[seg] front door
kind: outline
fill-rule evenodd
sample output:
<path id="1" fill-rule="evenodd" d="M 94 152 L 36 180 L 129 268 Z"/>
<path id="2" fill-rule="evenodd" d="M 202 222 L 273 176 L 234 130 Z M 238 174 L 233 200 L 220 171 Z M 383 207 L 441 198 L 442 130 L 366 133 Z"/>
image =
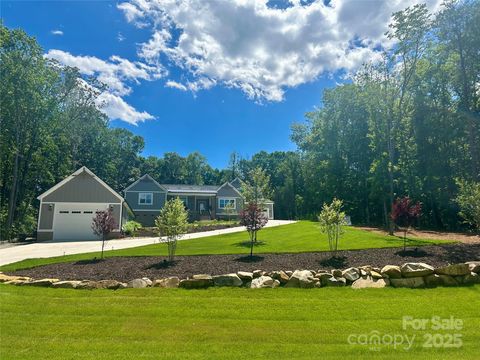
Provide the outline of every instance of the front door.
<path id="1" fill-rule="evenodd" d="M 201 213 L 203 213 L 207 212 L 208 208 L 208 200 L 197 200 L 198 211 Z"/>

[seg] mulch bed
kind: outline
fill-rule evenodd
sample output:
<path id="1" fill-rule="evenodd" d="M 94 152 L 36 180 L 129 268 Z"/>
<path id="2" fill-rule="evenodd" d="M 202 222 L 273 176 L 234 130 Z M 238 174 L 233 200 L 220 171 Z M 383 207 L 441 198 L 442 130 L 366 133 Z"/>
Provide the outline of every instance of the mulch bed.
<path id="1" fill-rule="evenodd" d="M 262 254 L 252 258 L 240 255 L 213 255 L 191 256 L 178 256 L 173 264 L 167 262 L 165 257 L 113 257 L 102 260 L 86 260 L 74 262 L 53 264 L 17 271 L 9 274 L 16 275 L 29 276 L 37 279 L 42 278 L 58 278 L 62 280 L 80 280 L 87 279 L 91 280 L 114 279 L 120 281 L 127 281 L 137 278 L 147 277 L 153 279 L 174 276 L 185 278 L 200 273 L 214 275 L 259 269 L 267 271 L 280 270 L 310 269 L 312 270 L 342 268 L 353 266 L 371 265 L 381 267 L 388 264 L 393 265 L 400 265 L 406 262 L 425 262 L 435 267 L 460 262 L 480 260 L 480 244 L 456 244 L 437 246 L 425 246 L 415 249 L 408 250 L 405 254 L 402 249 L 397 248 L 338 251 L 338 258 L 332 259 L 330 252 L 303 253 L 289 254 Z"/>

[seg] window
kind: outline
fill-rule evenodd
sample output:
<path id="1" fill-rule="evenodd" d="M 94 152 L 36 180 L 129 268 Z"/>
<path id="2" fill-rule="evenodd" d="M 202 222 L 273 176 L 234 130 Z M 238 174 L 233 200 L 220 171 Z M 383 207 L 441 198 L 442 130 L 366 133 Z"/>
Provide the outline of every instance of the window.
<path id="1" fill-rule="evenodd" d="M 153 193 L 139 193 L 139 205 L 152 205 L 153 203 Z"/>
<path id="2" fill-rule="evenodd" d="M 225 209 L 230 207 L 231 208 L 235 209 L 236 207 L 236 203 L 235 199 L 221 198 L 219 200 L 219 209 Z"/>

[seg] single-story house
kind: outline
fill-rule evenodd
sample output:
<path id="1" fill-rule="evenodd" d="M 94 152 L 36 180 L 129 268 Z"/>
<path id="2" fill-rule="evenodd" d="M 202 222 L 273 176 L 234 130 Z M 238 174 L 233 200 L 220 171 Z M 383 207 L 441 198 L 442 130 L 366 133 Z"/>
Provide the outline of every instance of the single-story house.
<path id="1" fill-rule="evenodd" d="M 47 240 L 98 240 L 91 227 L 93 218 L 97 211 L 111 209 L 118 227 L 112 233 L 112 237 L 119 235 L 124 222 L 128 219 L 128 215 L 131 211 L 123 197 L 116 192 L 85 166 L 78 170 L 39 196 L 40 203 L 37 230 L 37 237 L 38 241 Z"/>
<path id="2" fill-rule="evenodd" d="M 155 220 L 166 201 L 178 197 L 184 202 L 185 206 L 189 213 L 189 220 L 204 220 L 233 218 L 237 217 L 243 206 L 243 197 L 240 192 L 241 180 L 237 178 L 231 182 L 227 182 L 221 185 L 186 185 L 160 184 L 148 174 L 146 174 L 133 183 L 124 190 L 124 196 L 135 216 L 135 220 L 146 226 L 153 226 Z M 265 212 L 269 219 L 274 219 L 273 202 L 270 200 L 265 200 Z"/>

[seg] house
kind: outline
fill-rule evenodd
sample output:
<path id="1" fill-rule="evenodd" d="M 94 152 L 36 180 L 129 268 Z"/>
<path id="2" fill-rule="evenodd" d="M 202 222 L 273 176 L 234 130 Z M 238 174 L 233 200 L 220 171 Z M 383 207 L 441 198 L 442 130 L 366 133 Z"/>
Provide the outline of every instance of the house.
<path id="1" fill-rule="evenodd" d="M 231 182 L 227 182 L 222 185 L 203 185 L 161 184 L 154 180 L 150 175 L 146 174 L 133 183 L 124 190 L 124 197 L 135 215 L 137 221 L 141 223 L 145 226 L 153 226 L 155 220 L 166 201 L 178 197 L 183 201 L 188 212 L 190 221 L 197 220 L 224 219 L 237 217 L 243 206 L 243 198 L 240 192 L 241 181 L 237 178 Z M 273 202 L 269 200 L 266 203 L 266 213 L 269 219 L 273 219 L 274 215 L 273 208 Z"/>
<path id="2" fill-rule="evenodd" d="M 38 241 L 47 240 L 99 240 L 91 229 L 92 221 L 96 211 L 111 209 L 118 227 L 113 232 L 113 236 L 120 234 L 122 225 L 127 219 L 130 210 L 124 199 L 86 167 L 82 167 L 78 170 L 39 196 L 40 203 L 37 230 L 37 237 Z"/>

